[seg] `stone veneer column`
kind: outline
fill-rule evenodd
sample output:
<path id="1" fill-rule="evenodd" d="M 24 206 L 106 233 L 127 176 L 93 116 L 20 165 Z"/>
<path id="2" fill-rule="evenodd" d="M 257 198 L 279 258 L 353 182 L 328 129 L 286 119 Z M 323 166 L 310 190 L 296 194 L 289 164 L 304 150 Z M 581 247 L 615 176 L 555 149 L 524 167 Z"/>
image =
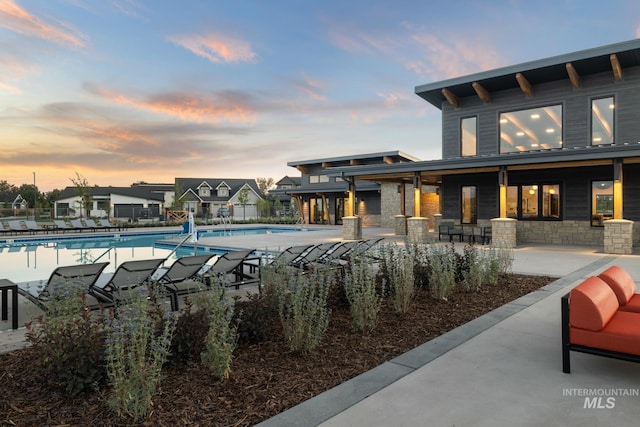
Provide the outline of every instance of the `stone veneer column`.
<path id="1" fill-rule="evenodd" d="M 612 254 L 632 254 L 633 240 L 633 221 L 621 219 L 605 220 L 604 223 L 604 252 Z"/>
<path id="2" fill-rule="evenodd" d="M 394 225 L 395 235 L 406 235 L 407 233 L 407 217 L 404 215 L 395 215 L 394 218 Z"/>
<path id="3" fill-rule="evenodd" d="M 358 240 L 362 239 L 362 222 L 360 217 L 356 216 L 347 216 L 342 218 L 343 224 L 343 239 L 348 240 Z"/>
<path id="4" fill-rule="evenodd" d="M 439 232 L 439 226 L 442 220 L 442 214 L 435 214 L 433 215 L 434 221 L 434 232 L 437 233 Z"/>
<path id="5" fill-rule="evenodd" d="M 429 236 L 429 219 L 424 217 L 411 217 L 407 219 L 407 233 L 409 242 L 414 243 L 422 243 L 426 242 Z"/>
<path id="6" fill-rule="evenodd" d="M 490 220 L 491 224 L 491 240 L 493 246 L 504 248 L 515 248 L 516 244 L 516 240 L 517 220 L 510 218 L 495 218 Z"/>

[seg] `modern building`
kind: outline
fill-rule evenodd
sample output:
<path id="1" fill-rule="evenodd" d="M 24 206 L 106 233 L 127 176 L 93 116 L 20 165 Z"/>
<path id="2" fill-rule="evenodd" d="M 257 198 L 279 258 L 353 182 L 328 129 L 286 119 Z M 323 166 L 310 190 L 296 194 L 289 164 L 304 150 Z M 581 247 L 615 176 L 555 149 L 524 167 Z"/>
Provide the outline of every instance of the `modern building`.
<path id="1" fill-rule="evenodd" d="M 385 165 L 400 164 L 420 160 L 414 157 L 398 151 L 382 152 L 288 162 L 288 166 L 295 167 L 301 174 L 299 186 L 286 189 L 277 188 L 269 193 L 276 195 L 293 197 L 296 201 L 298 211 L 306 223 L 313 224 L 342 224 L 342 218 L 352 212 L 350 208 L 349 189 L 354 187 L 353 208 L 353 213 L 357 214 L 362 220 L 363 225 L 374 226 L 381 226 L 383 217 L 382 198 L 382 185 L 380 181 L 361 181 L 343 177 L 340 172 L 335 172 L 336 168 L 357 165 L 368 165 L 374 167 L 381 167 Z M 398 187 L 394 185 L 393 191 Z"/>
<path id="2" fill-rule="evenodd" d="M 442 112 L 442 160 L 352 165 L 335 169 L 343 178 L 362 181 L 396 183 L 400 193 L 410 183 L 415 200 L 421 198 L 425 186 L 436 186 L 441 218 L 465 225 L 492 224 L 494 239 L 509 243 L 538 243 L 584 245 L 603 244 L 606 252 L 626 253 L 640 241 L 640 164 L 640 40 L 634 40 L 418 86 L 414 92 Z M 413 218 L 424 218 L 420 203 L 414 203 Z"/>

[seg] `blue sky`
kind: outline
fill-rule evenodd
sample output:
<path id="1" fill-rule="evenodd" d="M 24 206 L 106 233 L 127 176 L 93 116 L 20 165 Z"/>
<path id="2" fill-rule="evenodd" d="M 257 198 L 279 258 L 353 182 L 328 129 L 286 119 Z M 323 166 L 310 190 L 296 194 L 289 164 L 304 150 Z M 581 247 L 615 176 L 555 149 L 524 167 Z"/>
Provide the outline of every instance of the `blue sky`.
<path id="1" fill-rule="evenodd" d="M 440 158 L 440 112 L 413 93 L 418 85 L 640 37 L 640 2 L 622 0 L 600 1 L 379 1 L 179 0 L 0 0 L 0 179 L 16 185 L 33 182 L 34 171 L 40 191 L 66 187 L 79 172 L 92 185 L 126 186 L 137 181 L 170 183 L 176 177 L 280 178 L 300 174 L 286 162 L 371 152 L 399 150 L 425 160 Z"/>

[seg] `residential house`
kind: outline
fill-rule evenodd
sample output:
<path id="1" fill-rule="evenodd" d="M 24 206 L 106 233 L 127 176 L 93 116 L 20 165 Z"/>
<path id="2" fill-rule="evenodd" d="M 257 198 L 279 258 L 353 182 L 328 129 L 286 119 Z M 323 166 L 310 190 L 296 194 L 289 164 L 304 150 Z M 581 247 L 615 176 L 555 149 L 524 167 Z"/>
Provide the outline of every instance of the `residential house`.
<path id="1" fill-rule="evenodd" d="M 604 245 L 607 253 L 619 242 L 627 252 L 640 241 L 640 96 L 640 39 L 638 39 L 417 86 L 415 93 L 442 112 L 442 160 L 388 164 L 372 164 L 337 168 L 343 177 L 378 182 L 412 183 L 413 191 L 419 195 L 424 185 L 437 186 L 442 219 L 465 225 L 491 224 L 501 229 L 500 239 L 521 243 Z M 415 219 L 423 216 L 418 204 L 412 214 Z"/>
<path id="2" fill-rule="evenodd" d="M 269 190 L 269 194 L 274 196 L 281 206 L 280 212 L 275 214 L 290 216 L 298 213 L 297 207 L 295 203 L 295 199 L 290 195 L 290 190 L 298 189 L 301 185 L 301 177 L 293 177 L 285 176 L 275 183 L 276 187 L 277 188 Z"/>
<path id="3" fill-rule="evenodd" d="M 179 201 L 183 209 L 193 212 L 195 216 L 202 217 L 217 216 L 220 208 L 226 208 L 229 216 L 237 220 L 258 218 L 257 202 L 264 199 L 254 179 L 208 178 L 175 178 L 175 184 L 176 192 L 180 194 Z M 246 191 L 247 197 L 246 203 L 242 203 L 241 195 Z"/>
<path id="4" fill-rule="evenodd" d="M 21 194 L 2 194 L 0 197 L 0 208 L 3 208 L 15 210 L 22 210 L 27 209 L 29 204 L 27 200 L 23 198 Z"/>
<path id="5" fill-rule="evenodd" d="M 287 162 L 288 166 L 294 167 L 301 172 L 300 186 L 296 188 L 272 190 L 274 194 L 293 196 L 298 206 L 298 211 L 306 223 L 313 224 L 342 224 L 342 218 L 350 212 L 349 199 L 348 195 L 350 187 L 356 188 L 353 199 L 353 212 L 362 218 L 362 224 L 370 226 L 381 225 L 382 219 L 381 189 L 382 185 L 380 181 L 368 181 L 345 179 L 340 172 L 335 172 L 336 168 L 354 165 L 374 165 L 379 168 L 383 165 L 411 163 L 419 159 L 398 151 L 391 151 L 356 155 Z"/>
<path id="6" fill-rule="evenodd" d="M 173 184 L 156 184 L 136 183 L 129 187 L 88 187 L 88 209 L 83 204 L 76 187 L 66 187 L 60 194 L 55 203 L 55 217 L 88 217 L 113 218 L 121 221 L 156 220 L 164 219 L 165 198 L 173 194 L 174 190 Z"/>

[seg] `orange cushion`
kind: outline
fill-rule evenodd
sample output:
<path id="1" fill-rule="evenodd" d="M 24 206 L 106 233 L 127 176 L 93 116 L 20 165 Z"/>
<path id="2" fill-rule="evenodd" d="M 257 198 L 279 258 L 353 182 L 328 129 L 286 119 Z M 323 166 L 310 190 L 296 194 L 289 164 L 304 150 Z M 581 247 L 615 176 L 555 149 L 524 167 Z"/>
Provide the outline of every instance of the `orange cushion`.
<path id="1" fill-rule="evenodd" d="M 603 329 L 597 332 L 571 327 L 570 330 L 570 342 L 574 344 L 614 351 L 632 354 L 640 355 L 640 313 L 622 312 L 617 312 L 611 319 Z"/>
<path id="2" fill-rule="evenodd" d="M 620 306 L 624 306 L 632 298 L 636 291 L 636 287 L 633 279 L 625 270 L 618 266 L 612 266 L 603 272 L 598 276 L 610 286 L 616 295 Z"/>
<path id="3" fill-rule="evenodd" d="M 634 294 L 625 305 L 619 307 L 618 311 L 624 311 L 631 312 L 640 313 L 640 294 Z"/>
<path id="4" fill-rule="evenodd" d="M 619 306 L 617 298 L 611 288 L 601 279 L 592 275 L 573 289 L 570 293 L 569 306 L 570 306 L 569 315 L 570 326 L 591 331 L 599 331 L 603 329 L 618 310 Z"/>

